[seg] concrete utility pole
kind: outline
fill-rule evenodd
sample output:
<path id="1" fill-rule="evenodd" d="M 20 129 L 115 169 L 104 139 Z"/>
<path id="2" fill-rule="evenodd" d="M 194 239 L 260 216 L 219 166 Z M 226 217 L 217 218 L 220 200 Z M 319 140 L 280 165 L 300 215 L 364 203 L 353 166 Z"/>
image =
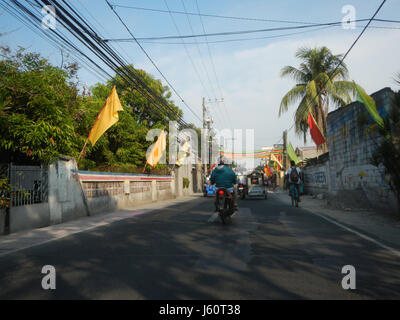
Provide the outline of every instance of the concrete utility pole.
<path id="1" fill-rule="evenodd" d="M 287 170 L 289 166 L 288 165 L 287 149 L 287 131 L 286 129 L 283 133 L 283 165 L 285 166 L 285 170 Z"/>
<path id="2" fill-rule="evenodd" d="M 205 104 L 205 100 L 204 96 L 202 101 L 203 121 L 203 129 L 207 143 L 208 143 L 208 161 L 204 161 L 204 169 L 205 175 L 207 172 L 207 162 L 211 161 L 212 138 L 210 134 L 211 130 L 211 125 L 213 122 L 207 111 L 208 111 Z M 207 155 L 206 151 L 205 149 L 202 153 L 203 155 Z M 202 147 L 207 147 L 207 145 L 206 145 Z"/>
<path id="3" fill-rule="evenodd" d="M 234 162 L 234 140 L 238 140 L 235 138 L 226 138 L 223 140 L 231 140 L 232 142 L 232 165 Z"/>
<path id="4" fill-rule="evenodd" d="M 204 146 L 202 143 L 202 147 L 205 148 L 207 148 L 208 135 L 207 129 L 206 118 L 206 110 L 205 103 L 205 99 L 203 96 L 202 103 L 202 108 L 203 114 L 202 112 L 203 118 L 203 135 L 205 136 L 204 143 L 205 141 Z M 203 156 L 204 166 L 204 175 L 208 174 L 207 173 L 207 163 L 206 158 L 205 160 Z M 202 150 L 202 155 L 205 156 L 206 154 L 205 150 Z"/>
<path id="5" fill-rule="evenodd" d="M 206 101 L 204 97 L 203 98 L 203 128 L 208 130 L 207 131 L 207 140 L 209 144 L 209 150 L 208 157 L 210 166 L 212 165 L 214 161 L 213 157 L 214 157 L 213 149 L 214 139 L 213 140 L 214 132 L 212 126 L 214 122 L 209 112 L 209 108 L 208 110 L 206 106 L 207 101 L 209 103 L 217 103 L 222 102 L 225 100 L 223 98 L 219 99 L 215 99 Z"/>

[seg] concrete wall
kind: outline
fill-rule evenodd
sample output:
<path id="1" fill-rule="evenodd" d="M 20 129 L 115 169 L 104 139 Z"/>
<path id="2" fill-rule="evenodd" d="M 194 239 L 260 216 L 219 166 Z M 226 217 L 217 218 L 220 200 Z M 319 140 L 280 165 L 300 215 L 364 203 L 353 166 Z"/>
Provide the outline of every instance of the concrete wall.
<path id="1" fill-rule="evenodd" d="M 160 176 L 140 174 L 127 174 L 100 172 L 76 171 L 82 184 L 90 214 L 93 215 L 107 211 L 111 211 L 121 209 L 129 209 L 134 208 L 140 204 L 175 198 L 178 196 L 177 190 L 182 190 L 182 181 L 176 179 L 185 173 L 181 170 L 177 170 L 170 176 Z"/>
<path id="2" fill-rule="evenodd" d="M 382 140 L 378 133 L 373 128 L 374 122 L 366 111 L 365 106 L 358 102 L 355 102 L 345 107 L 330 113 L 328 116 L 328 141 L 330 153 L 330 174 L 332 190 L 333 194 L 342 194 L 342 191 L 355 191 L 364 196 L 370 206 L 381 209 L 396 210 L 396 202 L 395 197 L 385 179 L 385 171 L 384 167 L 376 167 L 371 164 L 371 158 L 373 153 Z M 393 93 L 389 88 L 385 88 L 371 95 L 375 100 L 378 111 L 383 118 L 386 118 L 390 107 L 390 100 Z M 362 125 L 359 119 L 368 116 L 368 124 Z"/>
<path id="3" fill-rule="evenodd" d="M 305 168 L 304 172 L 308 174 L 310 189 L 321 187 L 324 191 L 328 186 L 328 193 L 344 202 L 351 202 L 355 205 L 385 210 L 395 211 L 397 206 L 395 197 L 386 181 L 384 166 L 376 167 L 371 164 L 371 157 L 377 146 L 383 140 L 373 128 L 374 122 L 363 104 L 356 101 L 344 107 L 336 110 L 328 114 L 327 121 L 328 144 L 329 150 L 329 161 L 325 164 L 316 165 L 310 168 Z M 390 106 L 390 98 L 392 91 L 387 87 L 371 95 L 375 100 L 378 111 L 383 118 L 387 117 Z M 364 124 L 360 121 L 363 117 L 368 119 L 368 123 Z"/>
<path id="4" fill-rule="evenodd" d="M 329 185 L 329 160 L 323 163 L 314 165 L 316 166 L 307 167 L 303 169 L 304 177 L 304 190 L 306 194 L 323 194 L 327 195 L 330 190 Z"/>
<path id="5" fill-rule="evenodd" d="M 14 207 L 10 208 L 10 232 L 16 232 L 21 230 L 37 228 L 72 220 L 80 217 L 118 210 L 135 208 L 139 204 L 174 198 L 185 195 L 194 194 L 193 177 L 195 173 L 199 177 L 199 172 L 192 172 L 192 165 L 184 165 L 176 169 L 171 176 L 160 176 L 140 174 L 127 174 L 83 171 L 78 171 L 75 159 L 68 157 L 61 157 L 58 161 L 50 165 L 48 169 L 48 201 L 43 203 Z M 0 235 L 4 230 L 4 214 L 0 211 Z M 189 188 L 183 188 L 183 177 L 189 178 Z M 203 181 L 200 174 L 199 182 Z"/>
<path id="6" fill-rule="evenodd" d="M 64 157 L 49 166 L 49 172 L 48 201 L 50 209 L 50 224 L 56 224 L 82 217 L 90 214 L 86 205 L 82 187 L 78 178 L 74 173 L 77 169 L 77 165 L 74 158 Z"/>
<path id="7" fill-rule="evenodd" d="M 9 227 L 10 233 L 17 232 L 22 230 L 29 229 L 44 227 L 50 225 L 50 211 L 48 203 L 39 203 L 23 206 L 13 207 L 10 212 L 10 225 Z"/>
<path id="8" fill-rule="evenodd" d="M 73 176 L 73 172 L 76 168 L 76 163 L 73 158 L 65 157 L 61 157 L 58 161 L 50 165 L 48 169 L 48 198 L 47 202 L 40 203 L 21 206 L 15 206 L 10 208 L 10 225 L 9 229 L 11 233 L 23 230 L 44 227 L 49 225 L 56 224 L 71 220 L 88 215 L 88 211 L 85 204 L 83 196 L 83 191 L 81 187 L 80 182 L 77 177 Z"/>

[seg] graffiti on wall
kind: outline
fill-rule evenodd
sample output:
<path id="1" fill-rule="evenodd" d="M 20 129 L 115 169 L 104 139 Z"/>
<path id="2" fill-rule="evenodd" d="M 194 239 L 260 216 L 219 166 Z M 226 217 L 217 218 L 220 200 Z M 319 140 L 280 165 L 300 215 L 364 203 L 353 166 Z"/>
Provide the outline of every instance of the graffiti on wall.
<path id="1" fill-rule="evenodd" d="M 325 168 L 318 168 L 317 170 L 313 169 L 309 170 L 305 170 L 304 176 L 304 180 L 305 186 L 316 187 L 327 186 L 327 179 L 326 172 Z"/>

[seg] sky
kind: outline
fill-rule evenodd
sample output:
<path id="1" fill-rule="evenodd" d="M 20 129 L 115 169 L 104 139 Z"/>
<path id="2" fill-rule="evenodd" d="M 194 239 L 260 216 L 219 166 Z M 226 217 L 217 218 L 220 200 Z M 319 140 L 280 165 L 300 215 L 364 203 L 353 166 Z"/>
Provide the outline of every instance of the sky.
<path id="1" fill-rule="evenodd" d="M 198 45 L 193 38 L 185 39 L 186 49 L 181 40 L 169 40 L 165 43 L 142 43 L 143 47 L 164 75 L 197 116 L 187 109 L 176 95 L 172 96 L 175 102 L 184 112 L 185 120 L 201 127 L 202 98 L 213 101 L 223 98 L 224 102 L 207 103 L 215 128 L 250 129 L 254 130 L 254 149 L 259 151 L 263 147 L 282 142 L 282 132 L 292 126 L 296 105 L 292 105 L 287 113 L 278 116 L 280 102 L 285 93 L 296 84 L 293 80 L 280 78 L 280 70 L 287 65 L 298 66 L 300 61 L 295 58 L 297 48 L 327 46 L 334 54 L 345 53 L 362 30 L 363 22 L 359 22 L 354 30 L 335 27 L 313 30 L 278 31 L 225 36 L 207 36 L 208 42 L 235 39 L 264 38 L 252 40 L 212 43 L 207 46 L 205 37 L 196 38 Z M 274 1 L 212 0 L 197 0 L 199 11 L 203 14 L 317 23 L 341 21 L 346 14 L 341 9 L 348 4 L 354 7 L 356 20 L 370 18 L 382 2 L 381 0 L 337 0 L 333 1 L 309 0 L 305 1 L 291 0 Z M 352 49 L 345 61 L 349 70 L 350 80 L 356 81 L 370 94 L 384 87 L 398 89 L 393 79 L 400 71 L 398 55 L 400 51 L 400 24 L 371 22 L 371 26 L 389 26 L 397 29 L 369 28 Z M 123 7 L 114 7 L 136 38 L 183 35 L 210 33 L 250 30 L 292 26 L 297 24 L 286 22 L 273 22 L 202 17 L 203 26 L 199 16 L 164 12 L 156 12 Z M 40 53 L 58 66 L 61 62 L 60 50 L 54 47 L 7 13 L 3 12 L 0 17 L 0 32 L 9 31 L 13 32 L 0 38 L 0 45 L 7 45 L 13 48 L 21 46 Z M 103 0 L 69 0 L 104 39 L 130 38 L 129 33 Z M 176 11 L 197 12 L 196 0 L 108 0 L 114 5 Z M 147 71 L 166 85 L 165 81 L 135 42 L 112 42 L 115 49 L 130 63 Z M 400 20 L 400 0 L 388 0 L 375 18 Z M 89 86 L 106 81 L 82 68 L 78 74 L 82 85 Z M 307 144 L 295 132 L 293 127 L 288 134 L 288 139 L 294 147 L 313 144 L 309 135 Z M 243 148 L 242 152 L 252 152 Z"/>

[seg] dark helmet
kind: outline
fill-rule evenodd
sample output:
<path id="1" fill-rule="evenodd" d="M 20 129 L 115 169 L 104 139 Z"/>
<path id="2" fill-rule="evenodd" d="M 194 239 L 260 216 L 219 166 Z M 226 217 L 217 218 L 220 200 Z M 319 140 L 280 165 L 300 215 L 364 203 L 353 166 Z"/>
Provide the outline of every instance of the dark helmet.
<path id="1" fill-rule="evenodd" d="M 226 156 L 221 155 L 219 158 L 219 165 L 223 165 L 227 163 L 227 161 L 225 157 Z"/>

